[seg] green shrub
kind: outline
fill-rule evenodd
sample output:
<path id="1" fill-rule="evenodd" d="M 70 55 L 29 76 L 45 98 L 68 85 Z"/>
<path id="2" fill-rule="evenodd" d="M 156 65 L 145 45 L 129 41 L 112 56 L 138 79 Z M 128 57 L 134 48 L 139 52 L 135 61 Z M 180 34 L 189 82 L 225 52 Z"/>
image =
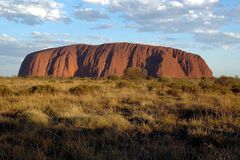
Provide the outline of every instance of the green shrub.
<path id="1" fill-rule="evenodd" d="M 132 68 L 127 68 L 124 73 L 124 78 L 129 79 L 136 79 L 143 78 L 147 77 L 147 73 L 145 69 L 143 69 L 136 67 L 130 67 Z"/>
<path id="2" fill-rule="evenodd" d="M 94 85 L 89 86 L 91 85 L 78 85 L 78 86 L 70 88 L 69 90 L 69 94 L 70 93 L 74 95 L 80 95 L 92 93 L 95 91 L 99 91 L 101 89 L 100 86 Z"/>
<path id="3" fill-rule="evenodd" d="M 0 86 L 0 96 L 8 96 L 14 94 L 11 92 L 13 91 L 8 88 L 9 87 L 4 86 Z"/>

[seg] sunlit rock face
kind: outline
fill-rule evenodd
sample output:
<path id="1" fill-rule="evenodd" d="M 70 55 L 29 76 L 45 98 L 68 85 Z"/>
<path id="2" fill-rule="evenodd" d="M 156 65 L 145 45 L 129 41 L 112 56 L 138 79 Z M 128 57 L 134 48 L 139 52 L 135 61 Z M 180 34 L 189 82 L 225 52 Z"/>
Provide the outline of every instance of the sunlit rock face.
<path id="1" fill-rule="evenodd" d="M 121 43 L 109 43 L 111 44 L 95 45 L 89 45 L 81 44 L 49 49 L 35 52 L 28 55 L 24 60 L 19 71 L 19 76 L 39 76 L 45 77 L 49 76 L 60 77 L 106 77 L 112 75 L 117 75 L 122 76 L 127 68 L 134 67 L 138 67 L 144 69 L 146 69 L 148 76 L 159 77 L 191 78 L 212 77 L 212 72 L 204 60 L 198 55 L 185 52 L 181 50 L 166 47 L 145 45 L 141 44 Z"/>

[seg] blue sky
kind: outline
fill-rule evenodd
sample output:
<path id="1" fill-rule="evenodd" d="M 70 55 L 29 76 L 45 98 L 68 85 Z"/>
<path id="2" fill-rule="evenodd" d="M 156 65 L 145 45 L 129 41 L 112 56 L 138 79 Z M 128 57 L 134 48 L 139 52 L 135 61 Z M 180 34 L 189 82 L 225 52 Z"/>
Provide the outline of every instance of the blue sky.
<path id="1" fill-rule="evenodd" d="M 215 76 L 225 75 L 232 76 L 240 75 L 240 0 L 0 0 L 0 75 L 5 76 L 17 75 L 21 63 L 26 55 L 37 50 L 53 47 L 78 43 L 99 44 L 113 42 L 131 42 L 173 47 L 181 49 L 201 55 L 206 61 L 212 69 Z"/>

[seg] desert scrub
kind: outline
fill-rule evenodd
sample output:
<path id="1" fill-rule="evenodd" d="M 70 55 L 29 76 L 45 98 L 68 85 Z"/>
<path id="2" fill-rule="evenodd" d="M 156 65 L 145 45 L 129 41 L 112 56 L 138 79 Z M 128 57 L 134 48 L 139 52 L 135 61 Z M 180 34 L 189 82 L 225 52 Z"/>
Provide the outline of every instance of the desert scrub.
<path id="1" fill-rule="evenodd" d="M 97 91 L 101 90 L 101 87 L 97 85 L 78 85 L 78 86 L 70 88 L 69 91 L 70 94 L 77 95 L 82 95 L 92 93 L 95 91 Z"/>
<path id="2" fill-rule="evenodd" d="M 205 92 L 208 91 L 214 91 L 214 82 L 210 80 L 206 79 L 202 79 L 199 83 L 198 85 L 200 88 L 201 89 Z"/>
<path id="3" fill-rule="evenodd" d="M 232 87 L 230 86 L 236 85 L 237 81 L 237 79 L 230 77 L 222 76 L 222 77 L 215 79 L 215 84 L 219 84 L 219 85 L 227 87 Z"/>
<path id="4" fill-rule="evenodd" d="M 22 113 L 19 117 L 20 122 L 24 124 L 31 125 L 40 125 L 47 126 L 49 123 L 50 118 L 44 113 L 40 110 L 34 109 L 30 109 L 32 110 L 27 110 Z"/>
<path id="5" fill-rule="evenodd" d="M 147 76 L 147 71 L 144 69 L 136 67 L 130 67 L 132 68 L 127 68 L 124 72 L 124 76 L 122 76 L 126 79 L 139 79 L 146 78 Z"/>
<path id="6" fill-rule="evenodd" d="M 231 91 L 235 94 L 239 94 L 240 92 L 240 85 L 233 85 L 231 89 Z"/>
<path id="7" fill-rule="evenodd" d="M 19 91 L 17 94 L 20 95 L 24 95 L 39 94 L 54 94 L 58 91 L 57 90 L 55 87 L 48 85 L 35 85 L 37 86 L 33 86 L 27 89 Z"/>
<path id="8" fill-rule="evenodd" d="M 87 115 L 80 117 L 76 119 L 76 124 L 74 125 L 78 128 L 89 128 L 96 129 L 107 128 L 111 128 L 115 129 L 119 131 L 125 131 L 131 129 L 131 125 L 128 120 L 127 120 L 123 117 L 121 115 L 115 114 L 111 114 L 107 115 L 101 115 L 103 116 L 97 115 Z"/>
<path id="9" fill-rule="evenodd" d="M 112 76 L 108 76 L 108 80 L 113 80 L 114 81 L 123 79 L 119 76 L 117 75 L 110 75 Z"/>
<path id="10" fill-rule="evenodd" d="M 183 92 L 196 93 L 200 90 L 199 89 L 197 85 L 193 84 L 184 84 L 184 86 L 183 84 L 181 88 Z"/>
<path id="11" fill-rule="evenodd" d="M 161 86 L 159 82 L 150 82 L 147 84 L 147 88 L 150 92 L 151 91 L 161 88 L 159 87 Z"/>
<path id="12" fill-rule="evenodd" d="M 180 97 L 180 94 L 178 90 L 176 89 L 169 89 L 167 92 L 168 95 L 175 97 Z"/>
<path id="13" fill-rule="evenodd" d="M 6 96 L 9 96 L 13 94 L 12 90 L 5 86 L 0 86 L 0 96 L 4 96 L 2 97 Z"/>
<path id="14" fill-rule="evenodd" d="M 133 88 L 134 86 L 131 82 L 124 80 L 125 81 L 121 81 L 117 82 L 115 87 L 118 89 L 127 88 Z"/>
<path id="15" fill-rule="evenodd" d="M 149 124 L 154 123 L 155 119 L 150 115 L 143 112 L 139 112 L 141 113 L 137 113 L 133 115 L 129 118 L 129 121 L 133 124 L 137 125 L 138 124 L 147 124 L 145 125 Z"/>
<path id="16" fill-rule="evenodd" d="M 122 105 L 123 104 L 134 106 L 141 106 L 142 105 L 142 101 L 139 99 L 135 97 L 126 97 L 128 98 L 123 98 L 121 101 Z"/>
<path id="17" fill-rule="evenodd" d="M 190 80 L 186 79 L 162 78 L 148 80 L 144 78 L 138 79 L 122 79 L 118 80 L 81 78 L 64 79 L 32 78 L 1 78 L 1 84 L 14 92 L 13 96 L 0 96 L 0 159 L 24 159 L 28 160 L 35 159 L 124 159 L 164 159 L 214 160 L 219 159 L 240 159 L 240 140 L 239 136 L 240 120 L 240 102 L 238 90 L 240 79 L 234 79 L 236 86 L 231 85 L 222 85 L 215 79 Z M 22 90 L 27 90 L 33 86 L 48 86 L 56 87 L 57 92 L 51 94 L 37 90 L 35 94 L 23 94 L 19 96 L 14 95 Z M 197 95 L 193 92 L 192 85 L 199 88 Z M 221 90 L 226 90 L 226 95 L 221 94 Z M 75 88 L 72 95 L 69 88 Z"/>

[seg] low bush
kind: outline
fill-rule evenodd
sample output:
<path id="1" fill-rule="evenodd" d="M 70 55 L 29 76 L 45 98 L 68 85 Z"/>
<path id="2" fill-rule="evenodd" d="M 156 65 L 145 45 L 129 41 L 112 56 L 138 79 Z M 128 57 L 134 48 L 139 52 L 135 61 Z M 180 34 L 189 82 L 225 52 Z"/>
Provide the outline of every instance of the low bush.
<path id="1" fill-rule="evenodd" d="M 158 80 L 158 82 L 165 83 L 169 83 L 171 80 L 169 78 L 165 77 L 159 77 Z"/>
<path id="2" fill-rule="evenodd" d="M 109 77 L 108 75 L 108 80 L 120 80 L 122 78 L 120 76 L 116 75 L 110 75 Z"/>
<path id="3" fill-rule="evenodd" d="M 152 116 L 145 113 L 141 113 L 137 114 L 130 118 L 129 121 L 133 124 L 146 124 L 153 123 L 155 120 Z"/>
<path id="4" fill-rule="evenodd" d="M 28 110 L 22 113 L 19 118 L 20 122 L 25 124 L 32 125 L 32 124 L 35 125 L 42 125 L 47 126 L 49 124 L 49 120 L 50 120 L 48 116 L 49 115 L 47 115 L 41 111 L 40 110 L 32 109 L 30 110 Z"/>
<path id="5" fill-rule="evenodd" d="M 129 98 L 123 98 L 121 101 L 121 103 L 134 106 L 141 106 L 142 104 L 142 102 L 138 99 L 131 97 L 127 97 Z"/>
<path id="6" fill-rule="evenodd" d="M 232 85 L 231 91 L 236 94 L 240 93 L 240 85 L 234 85 L 233 87 Z"/>
<path id="7" fill-rule="evenodd" d="M 107 115 L 101 116 L 96 115 L 92 115 L 80 117 L 77 120 L 76 118 L 76 123 L 75 125 L 76 127 L 85 128 L 99 129 L 106 128 L 111 128 L 115 129 L 119 131 L 123 131 L 127 130 L 131 128 L 131 125 L 128 120 L 126 120 L 123 116 L 115 114 L 111 114 Z"/>
<path id="8" fill-rule="evenodd" d="M 145 78 L 147 77 L 147 73 L 145 69 L 140 68 L 136 67 L 130 67 L 132 68 L 127 68 L 124 73 L 124 78 L 129 79 L 136 79 Z"/>
<path id="9" fill-rule="evenodd" d="M 235 85 L 236 85 L 236 79 L 235 79 L 231 77 L 221 76 L 223 77 L 218 78 L 215 80 L 215 84 L 218 84 L 222 86 L 229 87 Z"/>
<path id="10" fill-rule="evenodd" d="M 204 91 L 213 91 L 214 89 L 214 83 L 212 81 L 203 79 L 199 82 L 198 87 L 199 85 L 200 89 L 202 89 Z"/>
<path id="11" fill-rule="evenodd" d="M 198 86 L 197 86 L 193 84 L 187 84 L 189 85 L 184 84 L 184 86 L 183 84 L 181 88 L 183 92 L 196 93 L 197 93 L 199 89 Z"/>
<path id="12" fill-rule="evenodd" d="M 199 89 L 197 85 L 187 80 L 181 80 L 177 79 L 172 82 L 166 85 L 169 87 L 173 89 L 176 89 L 184 91 L 182 92 L 196 93 L 198 90 Z"/>
<path id="13" fill-rule="evenodd" d="M 70 93 L 74 95 L 80 95 L 87 94 L 91 93 L 95 91 L 99 91 L 101 89 L 100 86 L 94 85 L 89 86 L 91 85 L 78 85 L 78 86 L 70 88 L 69 90 L 69 94 Z"/>
<path id="14" fill-rule="evenodd" d="M 38 94 L 53 94 L 57 92 L 57 89 L 55 87 L 48 85 L 36 85 L 38 86 L 33 86 L 26 90 L 23 90 L 18 93 L 18 95 L 23 95 Z"/>
<path id="15" fill-rule="evenodd" d="M 152 90 L 156 89 L 160 88 L 160 84 L 156 82 L 152 82 L 152 83 L 147 84 L 147 89 L 150 91 L 154 91 Z"/>
<path id="16" fill-rule="evenodd" d="M 0 86 L 0 96 L 8 96 L 14 94 L 11 92 L 13 91 L 8 88 L 9 87 L 4 86 Z"/>
<path id="17" fill-rule="evenodd" d="M 116 88 L 120 89 L 125 88 L 130 88 L 131 86 L 132 85 L 128 82 L 126 81 L 123 81 L 116 83 Z"/>
<path id="18" fill-rule="evenodd" d="M 175 97 L 179 97 L 180 95 L 179 96 L 179 91 L 176 89 L 169 89 L 167 92 L 168 95 Z"/>
<path id="19" fill-rule="evenodd" d="M 152 76 L 149 76 L 145 79 L 150 80 L 152 80 L 156 78 Z"/>

